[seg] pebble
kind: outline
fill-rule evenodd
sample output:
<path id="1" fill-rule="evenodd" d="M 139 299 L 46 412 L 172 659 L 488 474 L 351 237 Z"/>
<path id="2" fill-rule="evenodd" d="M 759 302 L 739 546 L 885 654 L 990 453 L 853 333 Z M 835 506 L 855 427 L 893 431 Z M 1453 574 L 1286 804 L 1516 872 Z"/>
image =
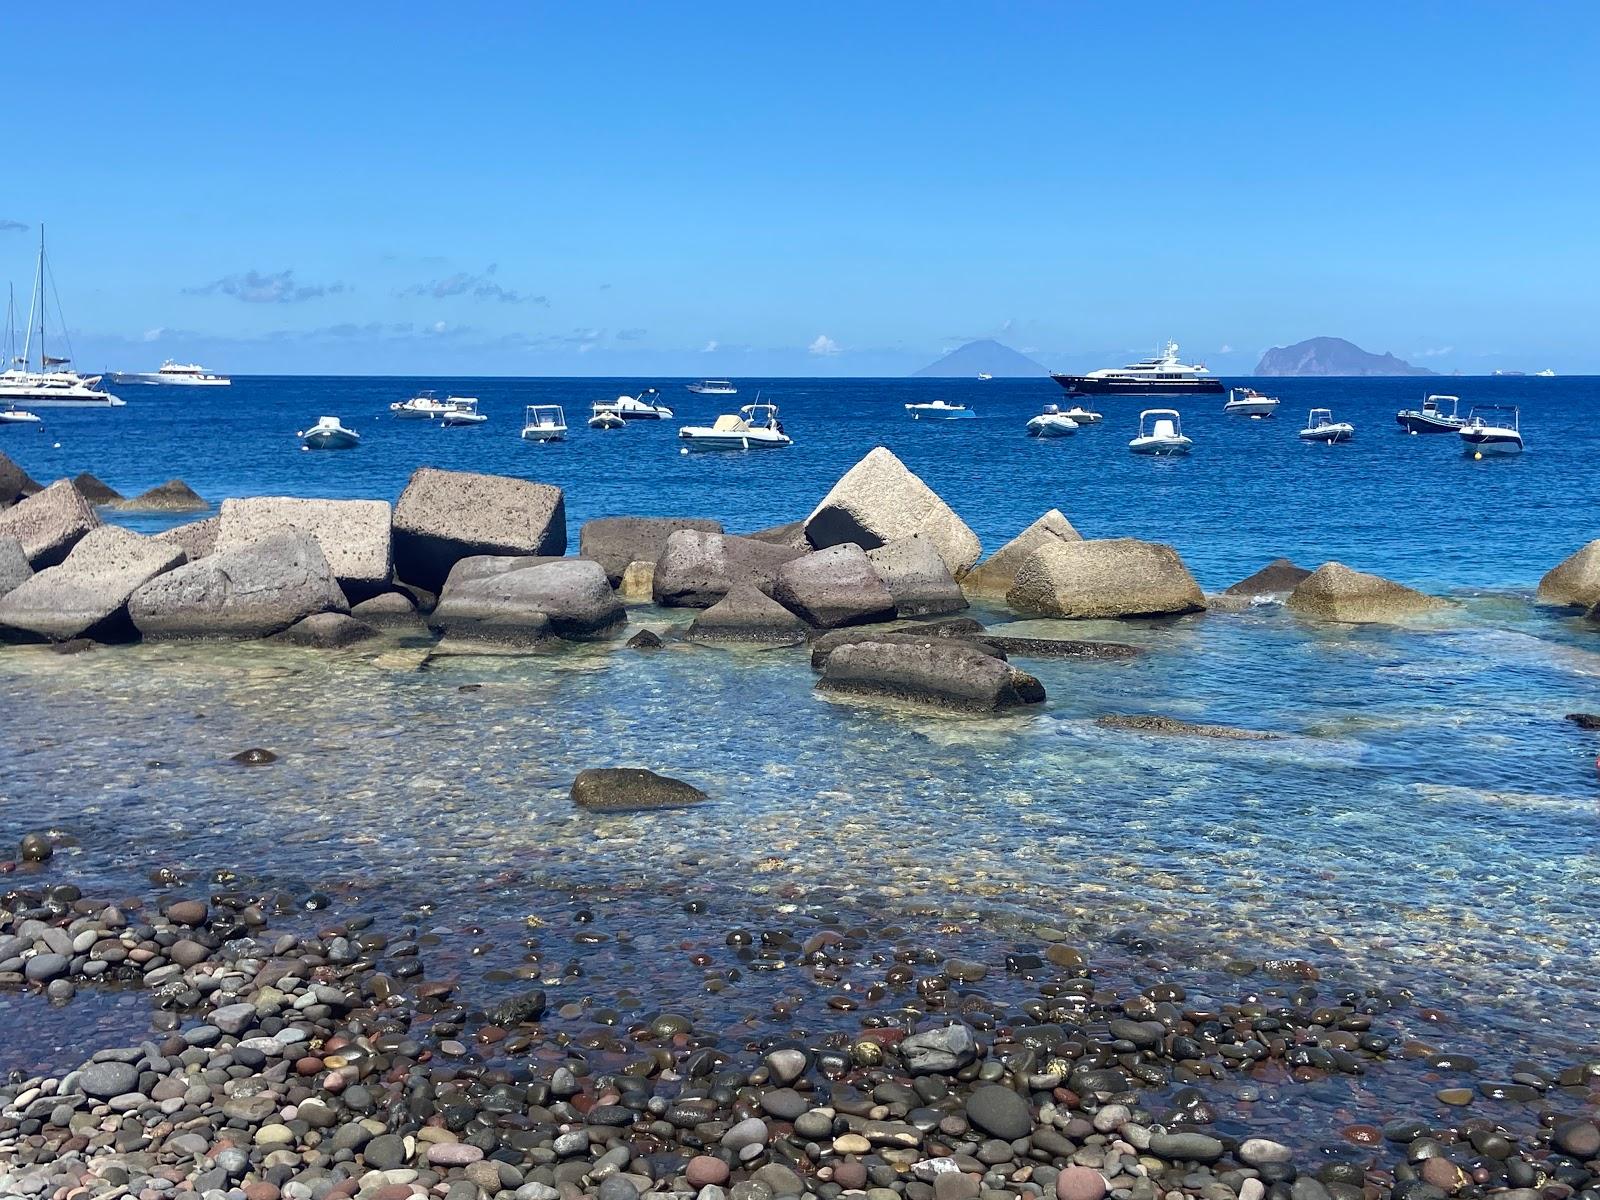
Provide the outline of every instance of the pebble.
<path id="1" fill-rule="evenodd" d="M 1103 1200 L 1107 1193 L 1107 1182 L 1100 1172 L 1084 1166 L 1069 1165 L 1056 1176 L 1055 1193 L 1057 1200 Z"/>

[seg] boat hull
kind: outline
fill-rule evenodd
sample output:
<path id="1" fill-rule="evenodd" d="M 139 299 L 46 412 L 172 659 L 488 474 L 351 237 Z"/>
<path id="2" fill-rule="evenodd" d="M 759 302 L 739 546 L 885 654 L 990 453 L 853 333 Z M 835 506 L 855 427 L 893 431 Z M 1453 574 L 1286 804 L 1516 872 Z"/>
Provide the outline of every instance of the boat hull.
<path id="1" fill-rule="evenodd" d="M 692 384 L 687 386 L 687 390 L 694 394 L 720 396 L 731 396 L 739 394 L 737 388 L 718 389 L 706 388 Z"/>
<path id="2" fill-rule="evenodd" d="M 540 442 L 557 441 L 565 440 L 567 431 L 563 429 L 558 430 L 546 429 L 524 429 L 521 435 L 524 440 Z"/>
<path id="3" fill-rule="evenodd" d="M 1396 423 L 1408 433 L 1429 434 L 1441 434 L 1458 433 L 1464 423 L 1463 420 L 1435 416 L 1415 411 L 1404 411 L 1396 414 Z"/>
<path id="4" fill-rule="evenodd" d="M 1224 413 L 1228 415 L 1237 415 L 1253 417 L 1269 417 L 1275 414 L 1279 405 L 1278 401 L 1247 401 L 1245 402 L 1231 402 L 1224 406 Z"/>
<path id="5" fill-rule="evenodd" d="M 1122 395 L 1139 397 L 1174 396 L 1201 394 L 1221 394 L 1226 390 L 1220 379 L 1201 379 L 1170 381 L 1155 381 L 1112 379 L 1100 379 L 1089 377 L 1052 374 L 1051 378 L 1070 395 Z"/>
<path id="6" fill-rule="evenodd" d="M 97 397 L 61 395 L 49 396 L 30 395 L 23 392 L 16 393 L 0 393 L 0 403 L 9 404 L 25 404 L 32 408 L 113 408 L 125 406 L 126 402 L 116 396 L 102 395 Z"/>
<path id="7" fill-rule="evenodd" d="M 1035 418 L 1027 424 L 1027 436 L 1038 438 L 1057 438 L 1070 436 L 1076 433 L 1078 428 L 1076 422 L 1069 419 L 1057 419 Z"/>
<path id="8" fill-rule="evenodd" d="M 971 409 L 950 409 L 946 410 L 919 408 L 912 406 L 907 406 L 908 415 L 914 420 L 950 420 L 973 419 L 976 415 Z"/>
<path id="9" fill-rule="evenodd" d="M 1462 431 L 1460 435 L 1466 453 L 1508 455 L 1521 453 L 1524 448 L 1522 440 L 1519 435 L 1500 432 L 1471 433 Z"/>
<path id="10" fill-rule="evenodd" d="M 359 444 L 359 438 L 352 434 L 318 433 L 302 437 L 303 448 L 310 450 L 339 450 L 356 448 Z"/>
<path id="11" fill-rule="evenodd" d="M 11 424 L 36 424 L 42 420 L 35 414 L 21 410 L 11 411 L 0 410 L 0 425 Z"/>
<path id="12" fill-rule="evenodd" d="M 1303 441 L 1330 444 L 1346 443 L 1352 440 L 1354 432 L 1353 428 L 1334 429 L 1326 428 L 1301 430 L 1299 436 Z"/>
<path id="13" fill-rule="evenodd" d="M 480 414 L 465 415 L 459 414 L 446 414 L 439 419 L 444 427 L 453 428 L 464 428 L 480 426 L 487 422 L 487 416 Z"/>
<path id="14" fill-rule="evenodd" d="M 1136 454 L 1151 456 L 1183 456 L 1189 454 L 1193 446 L 1192 441 L 1186 437 L 1179 439 L 1154 439 L 1144 438 L 1134 439 L 1129 446 L 1130 451 Z"/>
<path id="15" fill-rule="evenodd" d="M 743 433 L 726 433 L 687 429 L 680 431 L 680 438 L 686 449 L 697 451 L 728 450 L 753 450 L 786 448 L 793 443 L 786 435 L 764 436 L 755 431 Z"/>
<path id="16" fill-rule="evenodd" d="M 115 372 L 108 375 L 110 382 L 119 385 L 178 386 L 187 387 L 222 387 L 231 386 L 231 379 L 222 377 L 204 378 L 162 376 L 157 373 L 129 373 Z"/>
<path id="17" fill-rule="evenodd" d="M 661 410 L 641 411 L 629 409 L 616 409 L 608 407 L 596 410 L 597 414 L 602 413 L 618 417 L 625 422 L 644 421 L 654 421 L 668 419 L 673 415 L 670 410 Z"/>

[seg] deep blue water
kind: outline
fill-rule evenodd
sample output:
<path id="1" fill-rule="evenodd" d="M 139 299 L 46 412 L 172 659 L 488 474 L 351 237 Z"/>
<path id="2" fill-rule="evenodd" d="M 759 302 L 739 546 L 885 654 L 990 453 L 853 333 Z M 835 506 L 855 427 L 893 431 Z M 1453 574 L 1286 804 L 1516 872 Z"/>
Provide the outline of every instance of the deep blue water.
<path id="1" fill-rule="evenodd" d="M 1224 586 L 1279 554 L 1313 565 L 1330 558 L 1434 589 L 1532 587 L 1543 572 L 1596 533 L 1596 502 L 1600 500 L 1600 378 L 1291 379 L 1258 381 L 1284 404 L 1269 422 L 1222 416 L 1220 397 L 1189 398 L 1180 404 L 1196 450 L 1188 460 L 1150 460 L 1129 454 L 1139 401 L 1105 397 L 1105 422 L 1067 439 L 1039 441 L 1023 436 L 1025 419 L 1062 394 L 1050 380 L 741 380 L 739 398 L 693 396 L 680 381 L 355 378 L 242 378 L 225 391 L 124 387 L 128 407 L 115 412 L 52 411 L 43 430 L 0 427 L 0 446 L 42 480 L 89 470 L 128 495 L 177 475 L 207 497 L 268 494 L 395 498 L 413 467 L 424 464 L 515 475 L 565 487 L 573 542 L 582 520 L 603 514 L 710 515 L 741 531 L 802 518 L 840 474 L 875 444 L 886 444 L 946 498 L 992 550 L 1049 507 L 1060 507 L 1087 537 L 1136 536 L 1174 543 L 1207 588 Z M 1404 436 L 1392 416 L 1428 391 L 1460 393 L 1463 403 L 1519 403 L 1528 451 L 1518 459 L 1474 462 L 1452 436 Z M 757 391 L 779 405 L 796 446 L 776 453 L 680 455 L 675 430 L 752 400 Z M 479 396 L 491 422 L 474 430 L 392 420 L 386 406 L 421 389 Z M 582 427 L 590 402 L 637 390 L 654 381 L 679 419 L 601 434 Z M 324 413 L 336 414 L 363 434 L 363 446 L 348 453 L 302 453 L 294 434 Z M 524 404 L 561 403 L 574 430 L 568 441 L 544 446 L 519 440 Z M 1326 406 L 1358 427 L 1355 442 L 1338 448 L 1303 444 L 1294 436 L 1312 406 Z M 980 414 L 976 421 L 910 422 L 902 404 L 940 396 L 967 402 Z"/>

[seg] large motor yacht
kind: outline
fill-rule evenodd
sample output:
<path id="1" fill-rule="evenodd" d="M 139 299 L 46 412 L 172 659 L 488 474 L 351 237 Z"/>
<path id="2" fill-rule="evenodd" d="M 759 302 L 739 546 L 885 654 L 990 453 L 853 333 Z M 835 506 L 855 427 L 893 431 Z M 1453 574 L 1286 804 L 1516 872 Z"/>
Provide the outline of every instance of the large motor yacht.
<path id="1" fill-rule="evenodd" d="M 1204 364 L 1185 364 L 1179 360 L 1177 343 L 1169 341 L 1159 356 L 1118 368 L 1105 368 L 1081 376 L 1052 374 L 1052 378 L 1070 394 L 1154 396 L 1205 393 L 1221 393 L 1225 390 L 1221 381 L 1211 377 Z"/>
<path id="2" fill-rule="evenodd" d="M 184 364 L 168 359 L 156 372 L 114 372 L 107 375 L 111 382 L 120 385 L 147 385 L 223 387 L 232 385 L 229 377 L 211 372 L 197 364 Z"/>
<path id="3" fill-rule="evenodd" d="M 52 355 L 46 352 L 46 288 L 48 277 L 46 269 L 44 228 L 41 224 L 36 274 L 22 354 L 13 358 L 0 373 L 0 407 L 24 402 L 31 407 L 77 407 L 106 408 L 124 406 L 124 400 L 98 388 L 101 376 L 84 376 L 71 369 L 70 344 L 62 333 L 68 352 L 66 356 Z M 37 339 L 37 370 L 33 367 Z M 58 295 L 55 310 L 60 311 Z"/>

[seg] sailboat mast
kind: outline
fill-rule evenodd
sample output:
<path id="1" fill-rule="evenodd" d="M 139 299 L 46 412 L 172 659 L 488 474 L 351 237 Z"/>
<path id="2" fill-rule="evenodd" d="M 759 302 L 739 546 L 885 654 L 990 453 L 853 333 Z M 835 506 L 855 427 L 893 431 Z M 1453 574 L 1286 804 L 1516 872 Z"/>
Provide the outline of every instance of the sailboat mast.
<path id="1" fill-rule="evenodd" d="M 27 322 L 25 329 L 24 350 L 21 362 L 23 369 L 27 370 L 31 357 L 34 315 L 40 303 L 40 272 L 42 268 L 42 244 L 43 231 L 41 227 L 41 256 L 39 266 L 36 270 L 35 283 Z"/>
<path id="2" fill-rule="evenodd" d="M 40 298 L 39 311 L 40 369 L 43 374 L 48 370 L 45 345 L 45 326 L 47 303 L 44 284 L 45 278 L 45 227 L 42 221 L 40 227 L 40 242 L 36 273 L 36 289 Z"/>

